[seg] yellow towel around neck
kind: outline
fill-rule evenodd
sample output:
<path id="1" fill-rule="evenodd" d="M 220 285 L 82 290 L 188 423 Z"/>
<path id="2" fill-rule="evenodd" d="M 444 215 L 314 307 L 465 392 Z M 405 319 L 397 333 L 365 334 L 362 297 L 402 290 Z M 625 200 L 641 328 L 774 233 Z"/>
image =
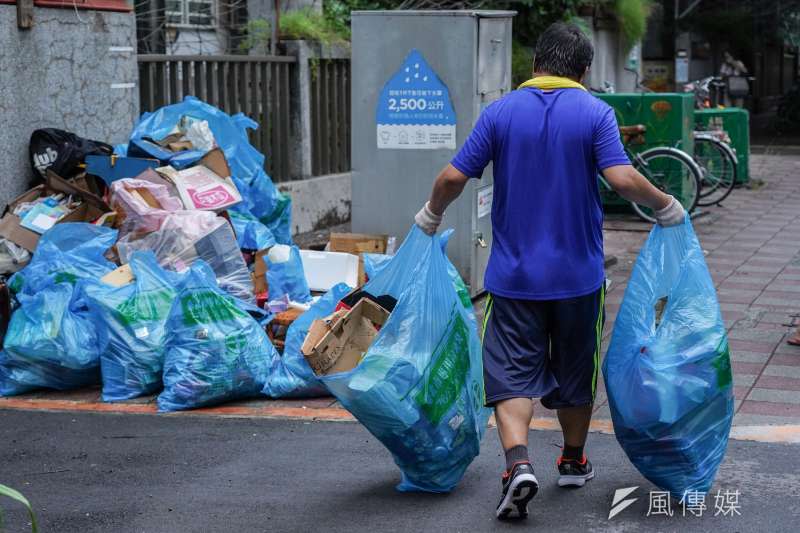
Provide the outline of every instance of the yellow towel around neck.
<path id="1" fill-rule="evenodd" d="M 577 82 L 568 78 L 555 76 L 539 76 L 522 83 L 518 88 L 520 89 L 529 87 L 538 88 L 542 90 L 550 90 L 566 88 L 577 88 L 585 91 L 587 89 L 584 86 Z"/>

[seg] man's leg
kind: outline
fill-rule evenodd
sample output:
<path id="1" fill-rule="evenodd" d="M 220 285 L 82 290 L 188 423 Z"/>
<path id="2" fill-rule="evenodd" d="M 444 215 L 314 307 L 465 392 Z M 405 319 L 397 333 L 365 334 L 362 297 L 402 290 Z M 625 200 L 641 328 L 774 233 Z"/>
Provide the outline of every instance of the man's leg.
<path id="1" fill-rule="evenodd" d="M 553 390 L 557 384 L 546 367 L 549 352 L 547 308 L 542 303 L 488 296 L 483 329 L 483 363 L 486 404 L 494 407 L 499 434 L 506 458 L 506 469 L 502 477 L 503 493 L 495 514 L 498 518 L 527 517 L 527 505 L 539 489 L 530 461 L 527 450 L 529 426 L 533 411 L 531 398 L 538 397 Z"/>
<path id="2" fill-rule="evenodd" d="M 564 446 L 562 454 L 564 458 L 579 461 L 583 460 L 583 452 L 588 432 L 592 411 L 593 405 L 585 405 L 585 406 L 561 408 L 557 410 L 558 419 L 562 429 Z"/>
<path id="3" fill-rule="evenodd" d="M 529 398 L 513 398 L 498 402 L 495 406 L 495 415 L 499 437 L 506 456 L 506 468 L 509 472 L 515 463 L 524 462 L 529 462 L 528 449 L 528 438 L 529 428 L 533 413 L 533 401 Z"/>
<path id="4" fill-rule="evenodd" d="M 596 390 L 600 361 L 600 344 L 604 319 L 604 288 L 585 296 L 555 301 L 554 306 L 550 367 L 559 384 L 558 390 L 542 398 L 543 406 L 552 409 L 556 409 L 564 438 L 562 454 L 557 463 L 560 475 L 559 486 L 583 486 L 586 481 L 594 477 L 593 467 L 585 456 L 584 451 Z"/>

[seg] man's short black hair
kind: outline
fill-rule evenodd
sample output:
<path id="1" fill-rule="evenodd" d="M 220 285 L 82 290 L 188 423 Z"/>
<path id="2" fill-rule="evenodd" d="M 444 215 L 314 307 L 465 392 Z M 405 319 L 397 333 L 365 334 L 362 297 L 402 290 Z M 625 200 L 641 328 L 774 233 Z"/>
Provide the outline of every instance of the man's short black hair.
<path id="1" fill-rule="evenodd" d="M 536 44 L 534 56 L 534 72 L 544 72 L 553 75 L 576 79 L 580 79 L 593 60 L 593 47 L 590 41 L 578 26 L 568 23 L 558 22 L 549 26 L 539 38 Z"/>

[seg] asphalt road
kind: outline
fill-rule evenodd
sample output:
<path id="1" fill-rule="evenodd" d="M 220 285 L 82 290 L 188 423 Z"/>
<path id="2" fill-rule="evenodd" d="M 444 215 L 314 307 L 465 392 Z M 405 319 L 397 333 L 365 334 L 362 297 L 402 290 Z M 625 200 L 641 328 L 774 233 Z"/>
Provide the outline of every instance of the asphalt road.
<path id="1" fill-rule="evenodd" d="M 492 514 L 499 495 L 500 448 L 493 429 L 484 438 L 483 453 L 472 464 L 460 486 L 450 495 L 404 494 L 393 490 L 400 476 L 387 451 L 360 424 L 178 416 L 84 414 L 0 411 L 0 482 L 18 488 L 32 500 L 43 532 L 218 532 L 317 531 L 504 531 L 534 528 L 543 531 L 797 531 L 800 520 L 800 478 L 796 466 L 799 446 L 732 441 L 703 516 L 681 516 L 680 507 L 673 507 L 674 516 L 646 516 L 653 487 L 634 470 L 611 435 L 591 434 L 589 448 L 598 476 L 581 490 L 558 489 L 553 463 L 560 440 L 556 432 L 532 431 L 533 458 L 542 488 L 531 506 L 532 516 L 525 524 L 496 522 Z M 714 516 L 714 495 L 717 489 L 739 492 L 740 516 Z M 7 532 L 29 531 L 25 513 L 12 500 L 0 499 Z M 608 514 L 615 489 L 640 486 L 631 496 L 639 499 L 609 522 Z"/>

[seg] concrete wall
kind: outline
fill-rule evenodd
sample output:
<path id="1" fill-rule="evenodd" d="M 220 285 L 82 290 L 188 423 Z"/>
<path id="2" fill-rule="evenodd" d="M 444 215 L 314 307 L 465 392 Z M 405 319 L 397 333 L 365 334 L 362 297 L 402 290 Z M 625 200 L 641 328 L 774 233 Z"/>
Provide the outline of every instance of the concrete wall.
<path id="1" fill-rule="evenodd" d="M 34 8 L 34 28 L 27 30 L 17 29 L 15 5 L 0 5 L 0 204 L 4 204 L 25 190 L 32 175 L 28 158 L 28 141 L 33 130 L 45 127 L 54 127 L 71 131 L 81 136 L 118 144 L 126 139 L 138 114 L 138 79 L 135 51 L 135 30 L 133 14 L 60 9 Z"/>
<path id="2" fill-rule="evenodd" d="M 604 89 L 604 83 L 609 81 L 614 87 L 616 92 L 637 92 L 636 75 L 632 72 L 625 70 L 629 50 L 615 25 L 609 21 L 602 21 L 595 23 L 591 17 L 585 17 L 586 25 L 591 30 L 591 37 L 595 50 L 593 63 L 588 76 L 588 85 L 593 88 Z M 639 76 L 641 81 L 641 53 L 639 50 L 638 59 Z"/>
<path id="3" fill-rule="evenodd" d="M 349 221 L 351 210 L 351 173 L 346 173 L 338 174 L 282 183 L 278 184 L 280 190 L 290 195 L 292 199 L 292 216 L 291 221 L 293 234 L 304 233 L 321 229 Z"/>

